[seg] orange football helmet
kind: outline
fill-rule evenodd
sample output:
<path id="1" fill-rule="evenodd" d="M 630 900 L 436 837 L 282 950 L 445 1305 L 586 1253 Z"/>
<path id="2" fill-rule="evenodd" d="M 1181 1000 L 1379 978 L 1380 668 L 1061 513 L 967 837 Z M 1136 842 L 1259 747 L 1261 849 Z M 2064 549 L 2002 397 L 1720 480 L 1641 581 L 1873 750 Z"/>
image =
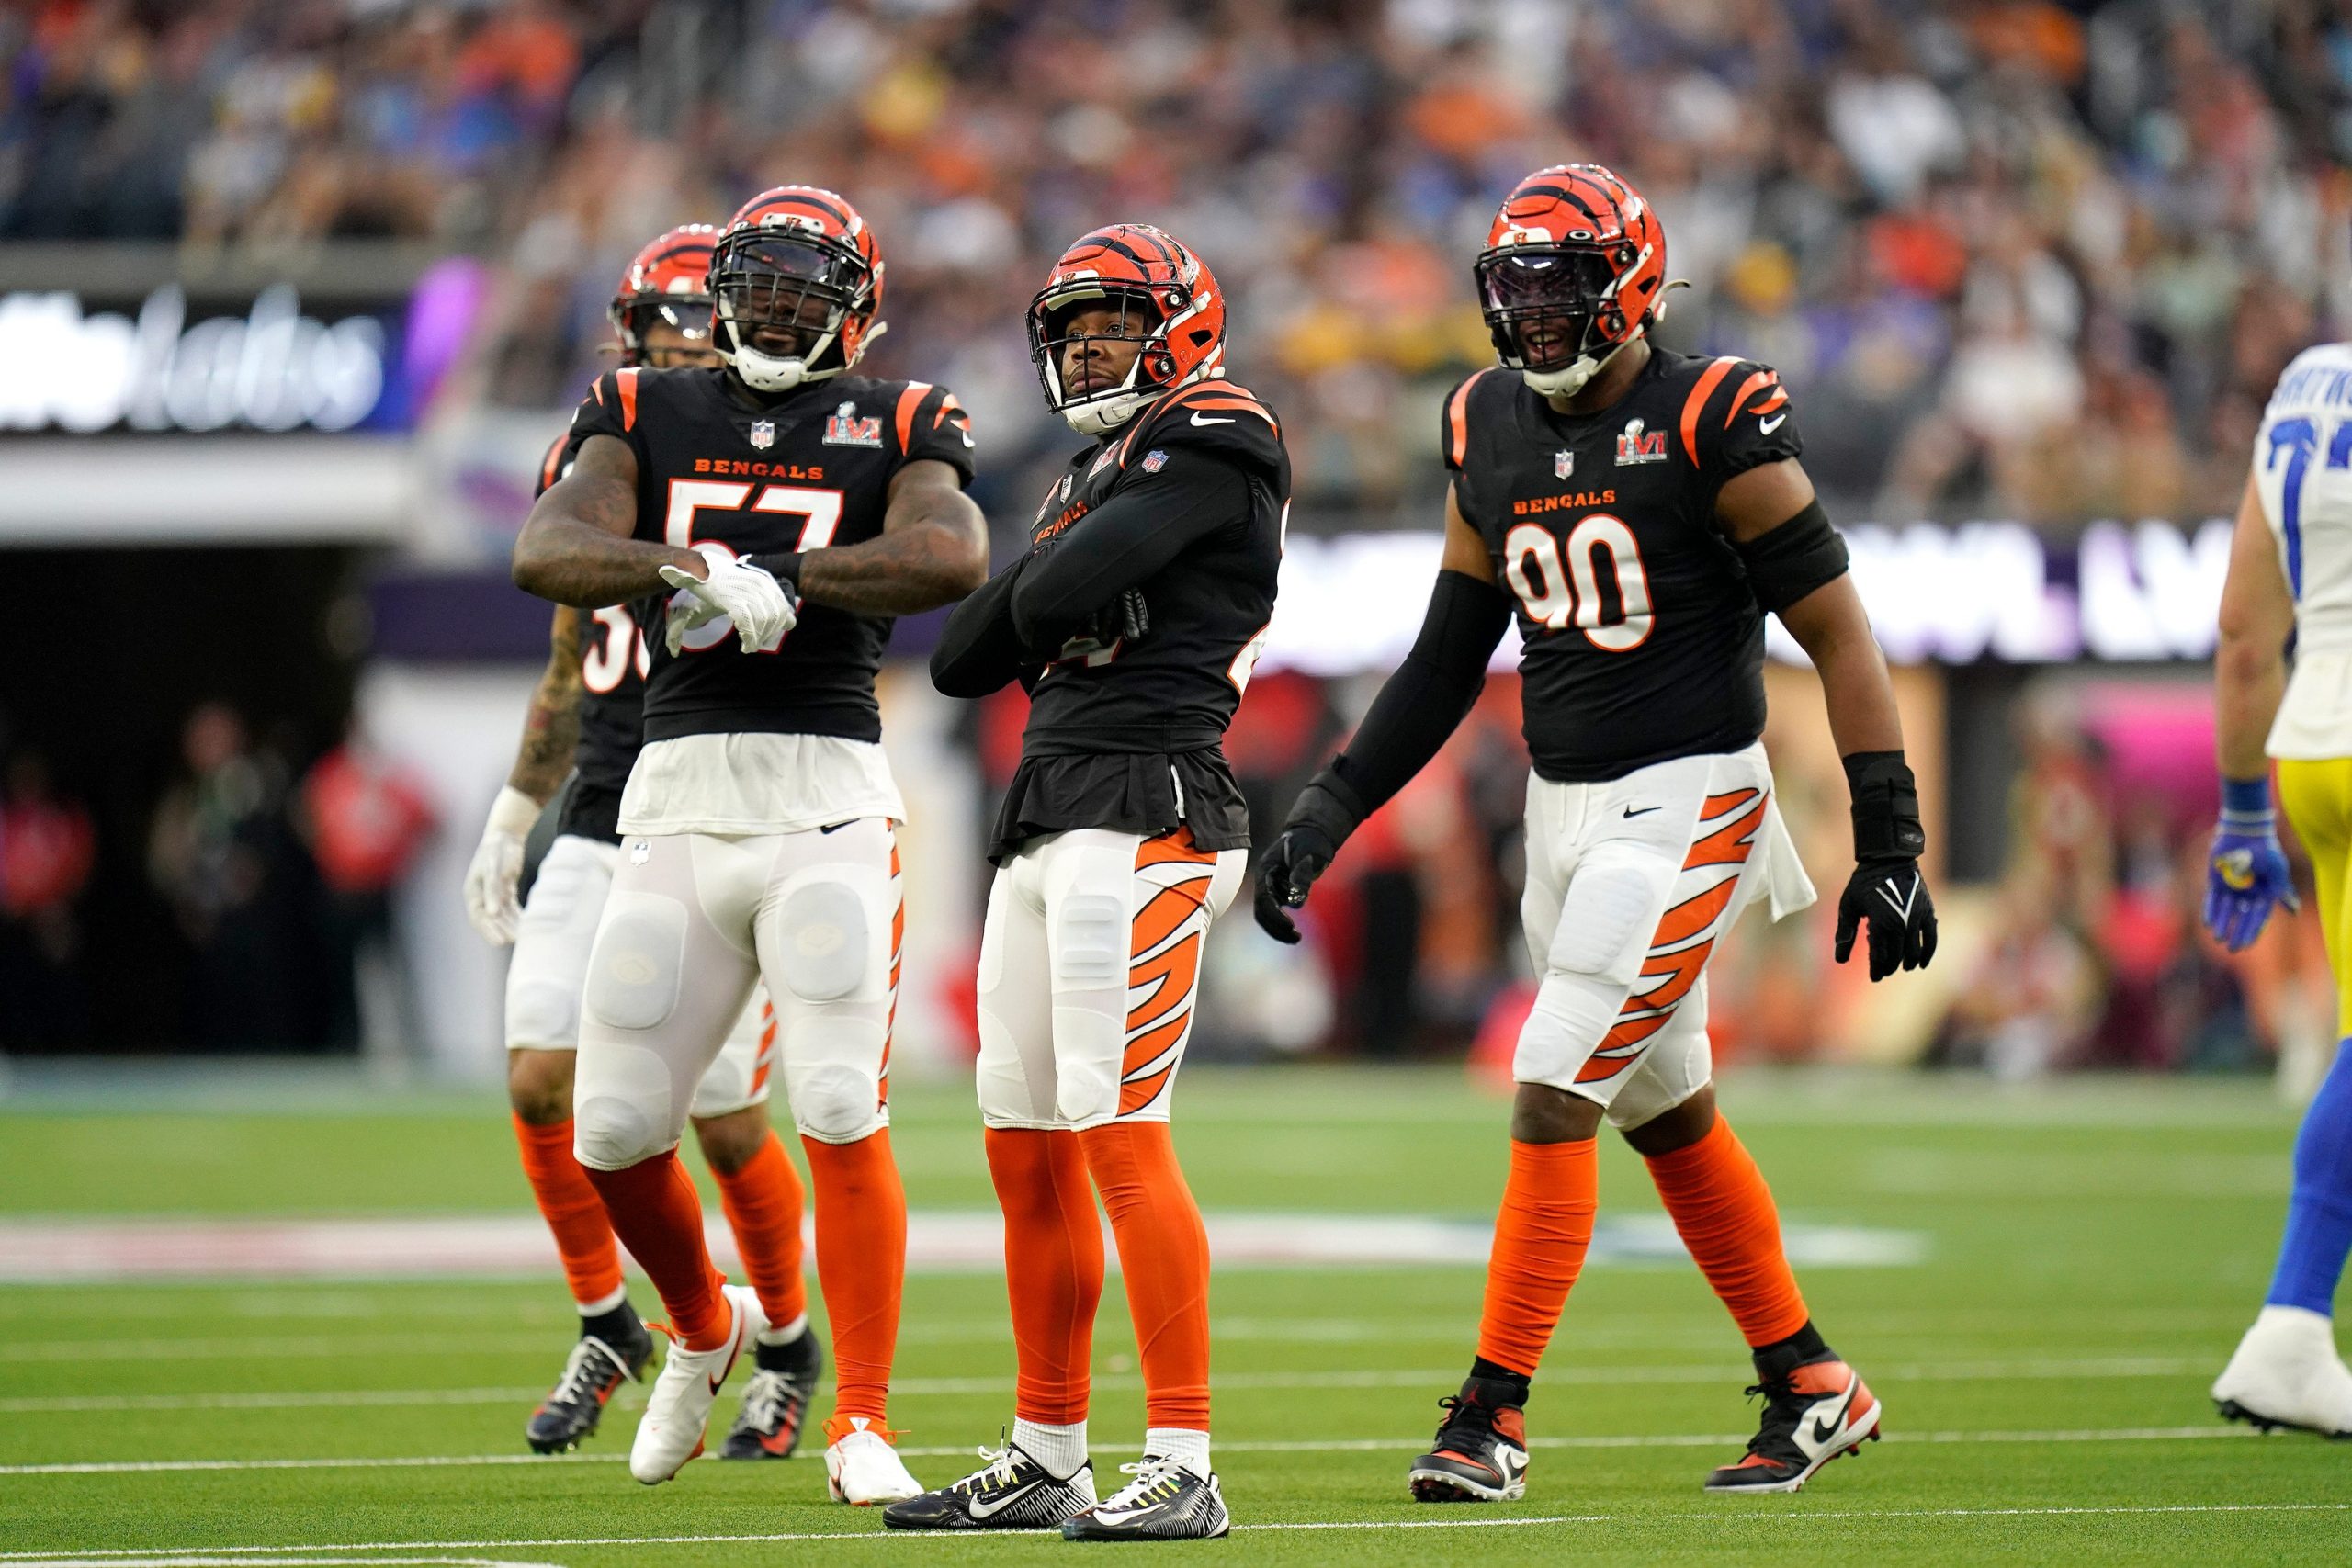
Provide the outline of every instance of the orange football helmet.
<path id="1" fill-rule="evenodd" d="M 796 184 L 765 190 L 741 208 L 719 233 L 710 260 L 709 288 L 715 303 L 714 340 L 721 357 L 740 379 L 757 391 L 775 393 L 838 374 L 853 367 L 884 326 L 876 319 L 882 295 L 884 265 L 873 231 L 847 199 L 834 192 Z"/>
<path id="2" fill-rule="evenodd" d="M 1221 377 L 1226 312 L 1222 293 L 1206 265 L 1167 232 L 1150 225 L 1123 223 L 1094 230 L 1064 251 L 1029 309 L 1027 323 L 1032 357 L 1049 404 L 1080 434 L 1095 436 L 1124 423 L 1154 397 L 1198 380 Z M 1143 343 L 1126 375 L 1114 386 L 1073 393 L 1064 387 L 1063 363 L 1069 347 L 1099 334 Z M 1116 330 L 1109 334 L 1074 333 L 1069 321 L 1084 310 L 1115 307 L 1120 312 Z"/>
<path id="3" fill-rule="evenodd" d="M 639 251 L 628 265 L 611 302 L 608 312 L 620 343 L 624 364 L 634 366 L 643 364 L 645 331 L 657 321 L 676 328 L 699 348 L 707 343 L 712 329 L 712 303 L 707 288 L 707 274 L 718 230 L 709 224 L 688 224 L 668 230 Z"/>
<path id="4" fill-rule="evenodd" d="M 1571 395 L 1656 320 L 1667 285 L 1663 226 L 1641 195 L 1606 167 L 1588 164 L 1550 166 L 1522 179 L 1502 204 L 1474 268 L 1483 314 L 1503 365 L 1520 371 L 1529 387 L 1546 396 Z"/>

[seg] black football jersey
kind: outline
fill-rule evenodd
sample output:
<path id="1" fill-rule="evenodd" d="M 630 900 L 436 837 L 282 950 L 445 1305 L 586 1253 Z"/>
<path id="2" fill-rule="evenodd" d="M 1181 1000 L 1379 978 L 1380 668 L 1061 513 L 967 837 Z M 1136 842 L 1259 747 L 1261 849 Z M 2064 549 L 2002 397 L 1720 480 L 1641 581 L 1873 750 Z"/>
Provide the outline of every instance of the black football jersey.
<path id="1" fill-rule="evenodd" d="M 1656 347 L 1630 391 L 1606 411 L 1564 416 L 1510 369 L 1483 370 L 1457 387 L 1443 407 L 1440 439 L 1462 513 L 1484 539 L 1498 581 L 1514 601 L 1521 633 L 1523 728 L 1536 773 L 1557 783 L 1606 781 L 1670 758 L 1743 750 L 1763 731 L 1763 616 L 1738 558 L 1713 517 L 1720 486 L 1746 469 L 1798 455 L 1802 446 L 1786 394 L 1773 371 L 1745 360 L 1693 357 Z"/>
<path id="2" fill-rule="evenodd" d="M 575 775 L 564 795 L 556 832 L 618 842 L 617 818 L 621 795 L 642 743 L 643 677 L 648 666 L 647 650 L 630 607 L 617 604 L 585 614 L 581 640 L 582 690 L 578 703 L 579 738 L 574 761 Z M 537 490 L 541 494 L 568 471 L 582 435 L 575 428 L 553 442 L 540 468 Z"/>
<path id="3" fill-rule="evenodd" d="M 1111 501 L 1166 506 L 1169 525 L 1193 530 L 1182 548 L 1136 585 L 1148 607 L 1148 629 L 1138 640 L 1075 640 L 1035 679 L 1021 763 L 999 817 L 989 853 L 1000 860 L 1029 837 L 1097 826 L 1153 836 L 1186 824 L 1203 850 L 1249 845 L 1247 807 L 1222 753 L 1222 740 L 1250 676 L 1272 617 L 1290 493 L 1290 465 L 1275 417 L 1254 395 L 1229 382 L 1213 379 L 1171 392 L 1074 459 L 1045 498 L 1032 525 L 1032 568 L 1050 552 L 1103 550 L 1112 541 L 1090 535 L 1086 519 Z M 1204 519 L 1185 512 L 1188 475 L 1210 479 L 1235 501 L 1230 512 Z M 1129 516 L 1148 528 L 1158 512 Z"/>
<path id="4" fill-rule="evenodd" d="M 969 483 L 973 446 L 967 415 L 952 392 L 927 383 L 843 375 L 805 385 L 773 400 L 755 400 L 718 369 L 630 369 L 601 377 L 574 416 L 575 440 L 604 434 L 628 442 L 639 458 L 639 513 L 635 537 L 684 547 L 717 541 L 738 556 L 854 545 L 882 533 L 890 479 L 909 460 L 946 461 Z M 829 735 L 876 742 L 882 733 L 874 684 L 893 618 L 804 603 L 796 626 L 775 650 L 747 653 L 724 618 L 696 628 L 672 657 L 663 636 L 668 597 L 639 601 L 634 610 L 649 654 L 642 734 L 650 741 L 703 733 L 776 732 Z"/>

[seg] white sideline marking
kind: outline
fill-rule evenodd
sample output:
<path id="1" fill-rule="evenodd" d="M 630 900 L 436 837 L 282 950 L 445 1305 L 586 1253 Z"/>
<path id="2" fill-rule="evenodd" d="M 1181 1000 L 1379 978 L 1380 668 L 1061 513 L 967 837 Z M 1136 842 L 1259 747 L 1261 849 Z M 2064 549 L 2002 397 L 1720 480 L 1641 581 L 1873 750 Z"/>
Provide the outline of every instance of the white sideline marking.
<path id="1" fill-rule="evenodd" d="M 1710 1508 L 1702 1511 L 1394 1520 L 1296 1521 L 1236 1524 L 1235 1531 L 1314 1531 L 1522 1528 L 1575 1524 L 1805 1524 L 1823 1519 L 1873 1520 L 1939 1518 L 2144 1516 L 2352 1511 L 2352 1502 L 2097 1506 L 1980 1508 L 1849 1510 Z M 730 1544 L 849 1540 L 964 1541 L 967 1535 L 876 1530 L 397 1542 L 200 1548 L 223 1563 L 266 1564 L 280 1568 L 318 1561 L 281 1555 L 300 1552 L 360 1552 L 438 1548 L 449 1550 Z M 0 1552 L 0 1562 L 61 1564 L 101 1561 L 110 1565 L 188 1563 L 198 1560 L 120 1549 L 96 1549 L 68 1552 Z M 346 1557 L 334 1560 L 340 1563 L 418 1562 L 459 1562 L 470 1560 L 441 1558 L 414 1560 Z M 1049 1534 L 1046 1531 L 1006 1531 L 1010 1534 Z M 511 1565 L 514 1568 L 547 1568 L 543 1565 Z"/>
<path id="2" fill-rule="evenodd" d="M 239 1392 L 152 1394 L 26 1396 L 0 1398 L 0 1414 L 49 1414 L 141 1411 L 330 1408 L 341 1404 L 374 1407 L 488 1404 L 536 1401 L 545 1391 L 536 1387 L 474 1387 L 419 1390 Z M 2203 1371 L 2211 1359 L 2120 1357 L 1882 1365 L 1870 1367 L 1871 1377 L 1886 1383 L 2034 1380 L 2054 1377 L 2134 1379 L 2171 1377 Z M 1231 1391 L 1408 1387 L 1453 1382 L 1456 1369 L 1386 1370 L 1219 1373 L 1216 1385 Z M 1592 1366 L 1547 1374 L 1547 1382 L 1606 1382 L 1615 1384 L 1697 1384 L 1739 1381 L 1749 1369 L 1728 1365 Z M 892 1392 L 915 1396 L 1012 1393 L 1015 1380 L 1006 1377 L 968 1378 L 910 1378 L 893 1382 Z M 1098 1390 L 1126 1393 L 1143 1387 L 1139 1373 L 1103 1373 L 1091 1380 Z"/>
<path id="3" fill-rule="evenodd" d="M 330 1219 L 106 1218 L 66 1217 L 0 1219 L 0 1285 L 237 1279 L 321 1280 L 526 1276 L 559 1267 L 552 1239 L 537 1213 Z M 1303 1214 L 1250 1211 L 1211 1213 L 1205 1217 L 1214 1266 L 1221 1269 L 1340 1267 L 1483 1266 L 1488 1255 L 1492 1229 L 1488 1224 L 1410 1214 Z M 992 1211 L 920 1211 L 909 1215 L 908 1266 L 911 1272 L 997 1272 L 1003 1267 L 1001 1218 Z M 1791 1263 L 1809 1268 L 1909 1266 L 1926 1258 L 1928 1240 L 1919 1232 L 1783 1223 L 1783 1244 Z M 1665 1215 L 1643 1215 L 1600 1222 L 1588 1253 L 1587 1265 L 1679 1265 L 1688 1256 Z M 721 1269 L 741 1268 L 731 1235 L 720 1215 L 706 1214 L 706 1241 Z M 805 1224 L 813 1257 L 813 1216 Z"/>
<path id="4" fill-rule="evenodd" d="M 0 1476 L 333 1469 L 433 1468 L 621 1462 L 625 1453 L 559 1454 L 509 1453 L 478 1455 L 123 1461 L 0 1465 Z M 1894 1434 L 1890 1439 L 1908 1444 L 2018 1444 L 2249 1438 L 2264 1436 L 2249 1427 L 2212 1426 L 2037 1431 L 1939 1431 Z M 1746 1433 L 1545 1437 L 1530 1438 L 1531 1449 L 1620 1449 L 1741 1446 L 1748 1439 Z M 1216 1450 L 1230 1453 L 1411 1451 L 1423 1438 L 1406 1437 L 1391 1439 L 1220 1441 Z M 960 1457 L 974 1453 L 974 1444 L 900 1448 L 907 1457 Z M 1102 1445 L 1105 1454 L 1138 1451 L 1134 1445 Z"/>

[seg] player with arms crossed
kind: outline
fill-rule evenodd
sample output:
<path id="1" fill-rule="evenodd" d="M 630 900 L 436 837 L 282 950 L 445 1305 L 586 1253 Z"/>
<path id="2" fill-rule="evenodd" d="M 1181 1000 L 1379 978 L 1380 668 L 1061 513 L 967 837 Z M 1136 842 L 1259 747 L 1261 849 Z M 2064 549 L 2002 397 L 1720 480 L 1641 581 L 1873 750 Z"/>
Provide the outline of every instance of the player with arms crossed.
<path id="1" fill-rule="evenodd" d="M 1093 445 L 1077 456 L 1039 507 L 1029 551 L 955 610 L 931 668 L 946 694 L 978 698 L 1019 679 L 1032 695 L 1022 758 L 991 835 L 992 882 L 979 963 L 978 1081 L 990 1173 L 1005 1217 L 1008 1284 L 1018 1359 L 1014 1426 L 989 1465 L 946 1488 L 885 1509 L 885 1524 L 907 1529 L 1060 1528 L 1069 1540 L 1159 1540 L 1222 1536 L 1230 1525 L 1209 1457 L 1208 1255 L 1203 1222 L 1176 1158 L 1169 1124 L 1174 1080 L 1191 1030 L 1204 935 L 1245 877 L 1248 813 L 1221 748 L 1272 615 L 1289 489 L 1288 461 L 1274 418 L 1254 396 L 1221 378 L 1226 302 L 1204 264 L 1159 229 L 1124 223 L 1092 231 L 1063 254 L 1028 314 L 1032 354 L 1051 406 Z M 1093 1191 L 1110 1216 L 1140 1351 L 1148 1430 L 1129 1483 L 1098 1504 L 1087 1441 L 1091 1334 L 1105 1269 Z"/>
<path id="2" fill-rule="evenodd" d="M 526 1175 L 555 1239 L 582 1318 L 582 1332 L 559 1381 L 528 1419 L 526 1439 L 537 1452 L 566 1452 L 595 1431 L 611 1393 L 641 1374 L 654 1343 L 628 1300 L 615 1239 L 602 1203 L 573 1155 L 572 1093 L 581 997 L 596 924 L 619 857 L 618 802 L 641 741 L 644 646 L 629 610 L 616 604 L 588 615 L 567 605 L 555 610 L 549 660 L 534 694 L 522 746 L 469 867 L 465 888 L 469 916 L 488 941 L 515 947 L 505 990 L 510 1102 Z M 823 1358 L 804 1310 L 800 1181 L 765 1119 L 774 1032 L 763 999 L 755 995 L 694 1095 L 692 1121 L 743 1259 L 772 1325 L 756 1345 L 756 1371 L 720 1453 L 727 1458 L 786 1458 L 795 1450 Z M 707 275 L 716 228 L 693 224 L 665 231 L 634 257 L 610 306 L 623 366 L 666 369 L 713 367 Z M 544 808 L 559 815 L 527 905 L 517 903 L 526 839 Z M 569 466 L 577 438 L 569 431 L 549 448 L 538 479 L 542 494 Z"/>
<path id="3" fill-rule="evenodd" d="M 2285 371 L 2267 406 L 2239 509 L 2222 594 L 2215 665 L 2217 747 L 2223 801 L 2211 854 L 2204 920 L 2211 933 L 2234 953 L 2253 942 L 2276 903 L 2297 904 L 2276 831 L 2270 798 L 2269 759 L 2277 759 L 2278 794 L 2312 860 L 2324 946 L 2338 982 L 2340 1038 L 2352 1035 L 2352 344 L 2331 344 L 2305 351 Z M 2352 1243 L 2352 1048 L 2346 1038 L 2298 1133 L 2287 1224 L 2267 1302 L 2211 1392 L 2230 1418 L 2352 1438 L 2352 1379 L 2333 1341 L 2332 1306 Z M 2290 636 L 2297 647 L 2290 678 L 2283 654 Z"/>
<path id="4" fill-rule="evenodd" d="M 1410 1467 L 1411 1491 L 1424 1501 L 1509 1500 L 1524 1495 L 1529 1385 L 1582 1266 L 1599 1203 L 1595 1134 L 1605 1118 L 1643 1155 L 1680 1236 L 1749 1343 L 1766 1407 L 1746 1457 L 1711 1474 L 1710 1489 L 1788 1491 L 1879 1428 L 1879 1404 L 1814 1327 L 1783 1252 L 1770 1190 L 1715 1106 L 1705 1024 L 1705 961 L 1746 903 L 1769 897 L 1777 918 L 1814 900 L 1777 812 L 1764 749 L 1763 615 L 1776 614 L 1815 661 L 1849 783 L 1858 865 L 1840 902 L 1836 953 L 1842 962 L 1865 920 L 1871 978 L 1928 963 L 1937 930 L 1917 863 L 1925 845 L 1889 681 L 1833 530 L 1802 468 L 1789 400 L 1773 372 L 1745 361 L 1682 356 L 1647 341 L 1666 284 L 1664 231 L 1632 187 L 1599 165 L 1562 165 L 1529 175 L 1503 204 L 1474 275 L 1503 367 L 1472 376 L 1445 402 L 1441 435 L 1451 484 L 1442 568 L 1419 639 L 1343 752 L 1304 790 L 1261 867 L 1258 918 L 1280 940 L 1299 940 L 1290 916 L 1351 832 L 1434 755 L 1470 707 L 1514 607 L 1522 637 L 1523 727 L 1531 752 L 1523 923 L 1540 988 L 1517 1045 L 1510 1168 L 1488 1270 L 1476 1359 L 1430 1450 Z"/>
<path id="5" fill-rule="evenodd" d="M 838 1384 L 825 1461 L 834 1497 L 866 1504 L 921 1491 L 888 1441 L 885 1409 L 904 1267 L 905 1204 L 888 1138 L 886 1076 L 897 976 L 899 910 L 894 826 L 904 812 L 881 750 L 875 679 L 892 616 L 934 607 L 970 591 L 986 573 L 985 524 L 967 496 L 971 443 L 965 413 L 944 388 L 850 374 L 878 326 L 883 266 L 872 232 L 844 198 L 809 186 L 766 191 L 738 212 L 716 242 L 709 274 L 721 370 L 621 371 L 600 379 L 577 415 L 578 457 L 537 505 L 515 548 L 514 580 L 528 592 L 584 609 L 639 600 L 651 653 L 644 708 L 645 740 L 619 804 L 623 852 L 587 969 L 575 1095 L 576 1151 L 625 1245 L 655 1280 L 677 1339 L 651 1392 L 629 1456 L 632 1474 L 650 1484 L 669 1479 L 699 1450 L 718 1386 L 768 1323 L 753 1292 L 724 1285 L 704 1247 L 696 1193 L 674 1153 L 695 1091 L 758 980 L 764 978 L 776 1012 L 779 1064 L 815 1182 L 819 1273 L 834 1331 Z"/>

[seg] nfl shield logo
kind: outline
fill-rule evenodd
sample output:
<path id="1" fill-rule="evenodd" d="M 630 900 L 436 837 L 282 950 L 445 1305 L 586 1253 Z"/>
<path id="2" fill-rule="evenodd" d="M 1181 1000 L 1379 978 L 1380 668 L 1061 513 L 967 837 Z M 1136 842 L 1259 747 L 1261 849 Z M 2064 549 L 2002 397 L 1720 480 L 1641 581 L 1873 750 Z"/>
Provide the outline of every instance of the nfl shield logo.
<path id="1" fill-rule="evenodd" d="M 1141 460 L 1140 467 L 1146 474 L 1156 474 L 1167 464 L 1168 457 L 1164 450 L 1153 449 Z"/>
<path id="2" fill-rule="evenodd" d="M 773 446 L 775 436 L 775 426 L 772 421 L 755 421 L 749 428 L 749 442 L 756 449 L 767 449 Z"/>
<path id="3" fill-rule="evenodd" d="M 1571 449 L 1560 449 L 1555 453 L 1555 475 L 1558 479 L 1566 479 L 1572 475 L 1576 454 Z"/>

